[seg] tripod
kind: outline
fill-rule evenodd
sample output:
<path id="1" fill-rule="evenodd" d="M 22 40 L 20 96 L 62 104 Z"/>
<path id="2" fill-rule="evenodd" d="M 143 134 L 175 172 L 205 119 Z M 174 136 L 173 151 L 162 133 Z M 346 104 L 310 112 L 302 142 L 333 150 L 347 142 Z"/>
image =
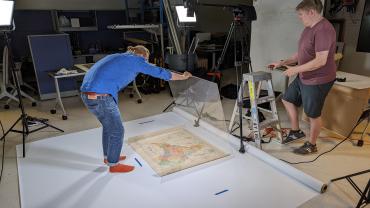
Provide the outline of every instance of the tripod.
<path id="1" fill-rule="evenodd" d="M 248 30 L 246 29 L 246 25 L 243 18 L 244 13 L 243 9 L 235 8 L 233 10 L 233 20 L 229 29 L 225 44 L 223 48 L 222 52 L 217 62 L 215 69 L 215 71 L 219 72 L 220 67 L 223 61 L 231 40 L 233 37 L 234 49 L 234 66 L 236 71 L 237 81 L 237 89 L 239 89 L 239 79 L 243 77 L 244 66 L 246 65 L 248 72 L 252 72 L 251 59 L 249 55 L 250 50 L 249 45 L 250 39 Z M 243 89 L 240 89 L 241 90 L 238 96 L 238 103 L 239 113 L 240 147 L 239 152 L 245 153 L 244 141 L 243 134 L 243 129 L 242 124 L 243 116 L 242 112 L 243 104 Z M 238 50 L 237 43 L 239 43 L 239 52 Z"/>
<path id="2" fill-rule="evenodd" d="M 0 140 L 2 140 L 11 132 L 19 133 L 22 134 L 23 148 L 23 157 L 25 157 L 25 141 L 27 136 L 32 133 L 48 127 L 50 127 L 61 132 L 65 132 L 64 131 L 56 127 L 46 123 L 45 119 L 41 119 L 29 116 L 26 114 L 22 100 L 22 96 L 18 79 L 12 55 L 12 51 L 10 45 L 10 39 L 8 36 L 8 34 L 6 30 L 4 33 L 5 46 L 6 45 L 8 49 L 8 61 L 10 69 L 11 72 L 14 79 L 14 80 L 19 102 L 19 106 L 21 110 L 21 115 L 5 134 L 0 138 Z M 32 130 L 29 129 L 28 124 L 31 121 L 35 121 L 43 125 L 43 126 L 40 127 Z M 22 130 L 16 130 L 15 127 L 20 121 L 22 124 Z"/>
<path id="3" fill-rule="evenodd" d="M 357 204 L 356 208 L 359 208 L 370 203 L 370 178 L 364 190 L 362 192 L 361 190 L 358 186 L 352 179 L 352 177 L 353 177 L 370 173 L 370 169 L 367 170 L 363 171 L 352 174 L 337 178 L 331 180 L 331 182 L 333 182 L 341 180 L 346 179 L 350 184 L 356 191 L 360 196 L 360 199 Z"/>
<path id="4" fill-rule="evenodd" d="M 367 134 L 367 129 L 369 128 L 370 120 L 370 98 L 368 101 L 369 105 L 369 107 L 364 111 L 360 117 L 358 122 L 360 123 L 361 122 L 365 120 L 366 118 L 367 120 L 367 122 L 365 128 L 362 133 L 361 138 L 359 141 L 358 139 L 357 146 L 361 147 L 362 145 L 363 147 L 365 135 L 370 135 L 368 132 Z"/>

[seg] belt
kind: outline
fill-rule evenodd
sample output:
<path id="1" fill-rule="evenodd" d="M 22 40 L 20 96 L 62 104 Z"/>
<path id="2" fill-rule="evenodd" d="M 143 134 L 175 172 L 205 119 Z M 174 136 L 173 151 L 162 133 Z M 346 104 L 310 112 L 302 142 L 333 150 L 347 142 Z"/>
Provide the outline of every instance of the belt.
<path id="1" fill-rule="evenodd" d="M 82 94 L 84 94 L 88 96 L 88 99 L 97 99 L 97 97 L 99 97 L 112 96 L 109 94 L 101 94 L 93 92 L 82 92 Z"/>
<path id="2" fill-rule="evenodd" d="M 101 94 L 93 92 L 82 92 L 82 94 L 84 94 L 94 96 L 112 96 L 109 94 Z"/>

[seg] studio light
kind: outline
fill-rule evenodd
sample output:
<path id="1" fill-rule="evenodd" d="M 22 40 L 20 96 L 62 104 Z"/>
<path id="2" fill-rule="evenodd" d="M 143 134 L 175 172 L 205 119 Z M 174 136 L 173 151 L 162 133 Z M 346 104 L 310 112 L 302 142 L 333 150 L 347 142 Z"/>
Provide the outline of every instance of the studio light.
<path id="1" fill-rule="evenodd" d="M 193 16 L 188 16 L 188 8 L 186 8 L 183 6 L 176 6 L 176 10 L 179 21 L 180 22 L 196 22 L 196 15 L 194 11 Z"/>
<path id="2" fill-rule="evenodd" d="M 12 25 L 12 21 L 14 6 L 14 1 L 10 1 L 0 0 L 0 27 L 8 27 Z"/>

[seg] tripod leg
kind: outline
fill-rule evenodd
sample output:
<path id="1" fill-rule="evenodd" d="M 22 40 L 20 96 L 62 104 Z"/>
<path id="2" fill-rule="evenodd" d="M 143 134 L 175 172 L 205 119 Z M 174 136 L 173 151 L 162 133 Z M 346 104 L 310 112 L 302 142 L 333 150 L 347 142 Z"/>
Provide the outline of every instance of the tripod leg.
<path id="1" fill-rule="evenodd" d="M 22 120 L 22 133 L 23 149 L 23 159 L 25 156 L 25 148 L 26 132 L 26 128 L 28 132 L 27 119 L 23 117 Z"/>
<path id="2" fill-rule="evenodd" d="M 1 140 L 3 140 L 11 131 L 12 133 L 13 128 L 18 124 L 18 122 L 22 120 L 22 117 L 19 117 L 17 120 L 10 128 L 0 139 Z"/>
<path id="3" fill-rule="evenodd" d="M 41 120 L 36 118 L 32 118 L 35 120 L 39 122 L 48 127 L 50 127 L 57 130 L 61 132 L 63 132 L 65 131 L 61 129 L 56 127 Z"/>
<path id="4" fill-rule="evenodd" d="M 235 22 L 232 22 L 230 26 L 230 28 L 228 32 L 227 38 L 225 43 L 221 54 L 219 58 L 218 59 L 217 64 L 215 68 L 215 71 L 218 71 L 224 59 L 224 57 L 228 48 L 230 41 L 234 32 L 235 24 Z"/>
<path id="5" fill-rule="evenodd" d="M 245 148 L 243 140 L 243 100 L 244 88 L 246 83 L 243 79 L 240 86 L 238 97 L 238 101 L 239 115 L 239 121 L 240 139 L 240 147 L 239 152 L 243 154 L 245 153 Z"/>
<path id="6" fill-rule="evenodd" d="M 361 138 L 361 140 L 365 140 L 364 139 L 365 134 L 367 134 L 367 130 L 369 126 L 370 122 L 370 117 L 369 115 L 366 127 L 363 132 Z"/>
<path id="7" fill-rule="evenodd" d="M 161 112 L 166 112 L 171 106 L 175 104 L 175 101 L 173 101 Z"/>
<path id="8" fill-rule="evenodd" d="M 370 200 L 370 178 L 368 182 L 368 183 L 364 191 L 363 192 L 361 197 L 356 207 L 356 208 L 360 208 L 363 204 L 368 204 Z"/>

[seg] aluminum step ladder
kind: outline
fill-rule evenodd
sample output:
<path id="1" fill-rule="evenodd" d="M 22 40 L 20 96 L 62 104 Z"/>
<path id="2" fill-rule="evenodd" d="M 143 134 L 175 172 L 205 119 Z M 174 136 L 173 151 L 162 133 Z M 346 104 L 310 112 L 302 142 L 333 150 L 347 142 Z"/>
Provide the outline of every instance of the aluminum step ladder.
<path id="1" fill-rule="evenodd" d="M 235 104 L 229 126 L 229 132 L 231 132 L 233 127 L 235 123 L 235 118 L 240 116 L 239 111 L 238 100 L 242 100 L 244 90 L 248 90 L 251 107 L 250 106 L 251 117 L 247 116 L 244 114 L 241 116 L 252 124 L 252 130 L 254 138 L 255 143 L 258 148 L 261 148 L 261 139 L 262 141 L 260 130 L 268 126 L 273 126 L 277 133 L 278 138 L 277 139 L 281 144 L 282 138 L 281 128 L 276 106 L 276 102 L 272 84 L 272 77 L 271 73 L 259 71 L 260 72 L 255 72 L 243 74 L 243 79 L 239 89 L 238 95 L 238 99 Z M 271 119 L 266 118 L 266 120 L 260 123 L 258 112 L 260 111 L 272 114 L 271 115 Z M 263 81 L 267 84 L 268 95 L 260 98 L 260 92 Z M 270 103 L 271 110 L 265 109 L 257 106 L 261 103 Z"/>

